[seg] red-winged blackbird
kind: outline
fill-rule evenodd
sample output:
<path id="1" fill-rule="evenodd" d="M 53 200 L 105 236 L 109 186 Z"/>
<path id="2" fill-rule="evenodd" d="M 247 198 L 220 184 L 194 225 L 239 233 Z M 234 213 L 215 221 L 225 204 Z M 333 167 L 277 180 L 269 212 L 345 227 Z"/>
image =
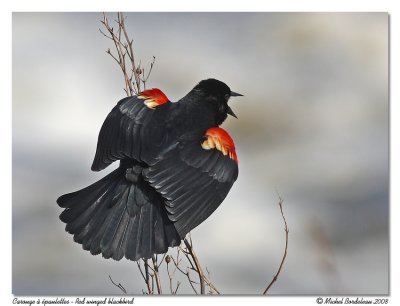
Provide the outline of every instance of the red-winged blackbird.
<path id="1" fill-rule="evenodd" d="M 57 201 L 58 205 L 66 209 L 60 214 L 60 219 L 66 223 L 66 231 L 74 235 L 74 240 L 95 255 L 101 253 L 104 257 L 119 260 L 123 257 L 135 261 L 141 258 L 151 258 L 153 254 L 166 253 L 169 247 L 178 246 L 186 234 L 210 216 L 217 208 L 227 195 L 238 175 L 238 161 L 233 141 L 226 131 L 219 127 L 229 114 L 236 117 L 228 104 L 229 97 L 241 95 L 231 91 L 225 83 L 214 79 L 208 79 L 200 82 L 184 97 L 175 103 L 170 102 L 163 92 L 158 89 L 145 90 L 136 96 L 127 97 L 119 101 L 106 118 L 99 133 L 97 148 L 91 170 L 100 171 L 116 160 L 120 160 L 119 167 L 99 181 L 81 190 L 61 196 Z"/>

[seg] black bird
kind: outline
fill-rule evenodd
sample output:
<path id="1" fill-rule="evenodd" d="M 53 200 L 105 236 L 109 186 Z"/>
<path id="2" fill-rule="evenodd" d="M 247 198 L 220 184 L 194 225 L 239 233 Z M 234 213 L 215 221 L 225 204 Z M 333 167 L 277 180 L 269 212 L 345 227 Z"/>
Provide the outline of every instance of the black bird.
<path id="1" fill-rule="evenodd" d="M 119 101 L 106 118 L 100 130 L 96 152 L 91 170 L 100 171 L 115 161 L 120 160 L 119 167 L 97 182 L 81 190 L 61 196 L 57 200 L 58 205 L 64 209 L 59 218 L 66 223 L 66 231 L 73 235 L 74 240 L 94 255 L 102 253 L 103 257 L 118 260 L 124 257 L 135 261 L 141 258 L 151 258 L 153 254 L 167 253 L 168 247 L 178 246 L 186 234 L 210 216 L 224 200 L 238 176 L 238 160 L 233 141 L 226 131 L 219 127 L 229 115 L 236 116 L 227 104 L 231 96 L 242 96 L 234 92 L 224 83 L 215 79 L 208 79 L 200 82 L 184 97 L 175 103 L 170 102 L 164 93 L 158 89 L 150 89 Z"/>

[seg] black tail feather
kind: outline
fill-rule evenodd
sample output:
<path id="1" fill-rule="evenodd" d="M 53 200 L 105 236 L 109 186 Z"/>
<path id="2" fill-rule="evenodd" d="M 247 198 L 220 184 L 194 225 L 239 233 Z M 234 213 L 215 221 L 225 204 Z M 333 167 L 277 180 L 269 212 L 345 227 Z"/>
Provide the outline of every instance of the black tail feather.
<path id="1" fill-rule="evenodd" d="M 125 167 L 120 167 L 99 181 L 79 191 L 64 195 L 57 199 L 58 206 L 65 208 L 59 218 L 66 223 L 66 231 L 74 235 L 74 241 L 82 245 L 83 249 L 88 250 L 94 255 L 102 253 L 103 257 L 118 260 L 124 257 L 135 261 L 141 258 L 151 258 L 153 254 L 161 254 L 167 252 L 168 247 L 179 246 L 181 239 L 173 224 L 168 218 L 163 198 L 141 177 L 135 184 L 125 179 Z"/>

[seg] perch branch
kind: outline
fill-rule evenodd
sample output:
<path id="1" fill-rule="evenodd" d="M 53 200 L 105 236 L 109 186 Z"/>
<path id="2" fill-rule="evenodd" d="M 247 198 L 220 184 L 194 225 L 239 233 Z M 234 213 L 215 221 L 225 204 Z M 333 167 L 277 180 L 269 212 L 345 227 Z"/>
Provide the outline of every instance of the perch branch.
<path id="1" fill-rule="evenodd" d="M 151 284 L 149 269 L 148 260 L 146 259 L 147 260 L 143 260 L 145 269 L 145 281 L 147 286 L 148 292 L 148 294 L 153 294 L 153 292 Z"/>
<path id="2" fill-rule="evenodd" d="M 204 275 L 202 268 L 196 254 L 193 249 L 192 246 L 186 238 L 184 238 L 184 242 L 188 252 L 194 261 L 196 268 L 192 267 L 198 274 L 200 283 L 200 292 L 202 295 L 205 294 Z M 191 261 L 189 260 L 191 264 L 192 265 Z"/>
<path id="3" fill-rule="evenodd" d="M 154 271 L 155 281 L 156 279 L 157 290 L 158 294 L 162 294 L 161 280 L 160 279 L 159 268 L 156 257 L 153 254 L 152 259 L 152 260 Z"/>
<path id="4" fill-rule="evenodd" d="M 285 216 L 284 216 L 282 204 L 283 204 L 283 200 L 279 194 L 278 193 L 279 199 L 279 205 L 281 214 L 284 222 L 285 240 L 285 247 L 283 256 L 279 267 L 277 272 L 274 276 L 272 280 L 264 291 L 262 295 L 266 295 L 271 286 L 275 283 L 281 271 L 285 260 L 287 255 L 288 245 L 288 241 L 289 231 L 286 220 Z"/>
<path id="5" fill-rule="evenodd" d="M 171 257 L 171 258 L 175 266 L 182 274 L 186 276 L 190 285 L 195 293 L 196 294 L 198 294 L 198 292 L 194 286 L 195 285 L 192 285 L 197 283 L 195 282 L 190 278 L 190 273 L 188 268 L 186 272 L 182 270 L 179 266 L 181 260 L 178 260 L 179 254 L 180 249 L 178 249 L 177 261 L 176 259 L 176 262 L 172 256 Z"/>

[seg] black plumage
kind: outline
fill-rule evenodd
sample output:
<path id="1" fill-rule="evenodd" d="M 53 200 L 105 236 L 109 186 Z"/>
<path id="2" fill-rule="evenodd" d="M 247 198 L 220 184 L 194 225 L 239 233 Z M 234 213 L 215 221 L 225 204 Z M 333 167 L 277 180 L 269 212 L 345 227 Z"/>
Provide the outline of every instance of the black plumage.
<path id="1" fill-rule="evenodd" d="M 124 257 L 131 260 L 150 257 L 154 254 L 165 253 L 169 247 L 177 246 L 186 234 L 210 216 L 226 197 L 238 175 L 237 158 L 233 142 L 229 135 L 219 127 L 229 114 L 234 115 L 227 103 L 230 97 L 240 95 L 230 91 L 227 85 L 215 79 L 202 81 L 183 98 L 172 104 L 159 89 L 146 90 L 137 96 L 124 98 L 115 106 L 105 120 L 100 130 L 96 152 L 92 166 L 92 171 L 100 171 L 113 162 L 119 160 L 120 164 L 118 168 L 99 181 L 81 190 L 58 197 L 57 203 L 64 209 L 59 218 L 66 223 L 66 231 L 74 235 L 74 240 L 95 255 L 102 253 L 103 257 L 118 260 Z"/>

